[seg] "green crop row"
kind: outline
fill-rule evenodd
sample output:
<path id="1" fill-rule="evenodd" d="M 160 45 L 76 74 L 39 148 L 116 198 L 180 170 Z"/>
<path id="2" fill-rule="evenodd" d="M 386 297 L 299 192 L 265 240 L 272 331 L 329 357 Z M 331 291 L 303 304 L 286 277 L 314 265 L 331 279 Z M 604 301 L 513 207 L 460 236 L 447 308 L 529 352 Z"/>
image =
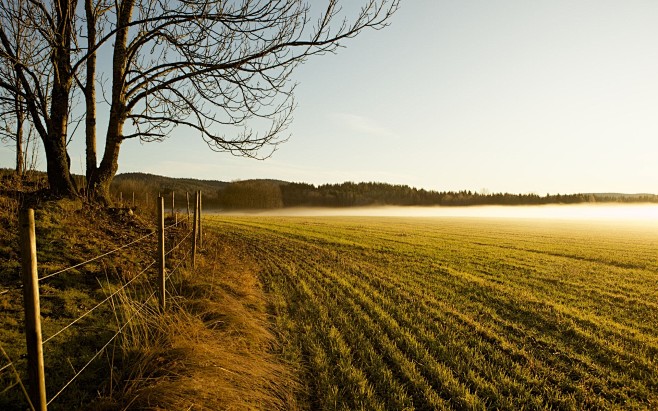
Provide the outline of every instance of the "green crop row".
<path id="1" fill-rule="evenodd" d="M 282 352 L 301 367 L 301 381 L 308 385 L 300 400 L 312 409 L 477 409 L 658 409 L 658 263 L 656 257 L 658 234 L 644 228 L 506 220 L 379 218 L 215 217 L 210 224 L 221 240 L 230 243 L 259 264 L 262 284 L 272 297 L 274 317 L 284 345 Z"/>

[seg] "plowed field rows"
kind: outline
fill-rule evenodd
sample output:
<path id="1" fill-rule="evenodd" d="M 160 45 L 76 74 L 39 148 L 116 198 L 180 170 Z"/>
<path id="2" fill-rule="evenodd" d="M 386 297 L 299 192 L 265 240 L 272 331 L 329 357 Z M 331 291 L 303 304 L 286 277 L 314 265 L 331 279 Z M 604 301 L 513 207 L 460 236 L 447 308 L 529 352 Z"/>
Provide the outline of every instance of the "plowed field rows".
<path id="1" fill-rule="evenodd" d="M 658 409 L 658 232 L 644 228 L 506 220 L 393 218 L 216 217 L 211 222 L 213 232 L 261 265 L 261 282 L 272 297 L 275 320 L 283 339 L 282 353 L 302 367 L 302 382 L 308 387 L 301 401 L 312 409 L 345 409 L 388 410 L 415 409 Z"/>

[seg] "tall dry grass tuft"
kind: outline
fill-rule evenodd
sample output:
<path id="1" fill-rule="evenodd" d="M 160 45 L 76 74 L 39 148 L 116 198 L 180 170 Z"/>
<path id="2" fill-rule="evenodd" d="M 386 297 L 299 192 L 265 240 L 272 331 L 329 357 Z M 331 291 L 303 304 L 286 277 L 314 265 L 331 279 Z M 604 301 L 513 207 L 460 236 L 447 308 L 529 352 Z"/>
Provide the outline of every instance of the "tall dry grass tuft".
<path id="1" fill-rule="evenodd" d="M 197 258 L 197 270 L 185 269 L 173 275 L 169 284 L 169 306 L 165 314 L 158 313 L 155 299 L 145 304 L 137 296 L 124 294 L 116 302 L 117 307 L 122 307 L 118 323 L 133 319 L 124 330 L 121 345 L 120 363 L 114 364 L 113 370 L 118 370 L 104 389 L 104 396 L 94 405 L 99 408 L 116 409 L 187 410 L 299 410 L 295 394 L 300 385 L 295 379 L 291 366 L 276 356 L 277 343 L 268 318 L 268 304 L 257 278 L 256 268 L 240 258 L 228 247 L 220 247 L 211 234 L 205 242 L 206 251 Z M 142 294 L 149 295 L 153 292 L 146 286 Z"/>

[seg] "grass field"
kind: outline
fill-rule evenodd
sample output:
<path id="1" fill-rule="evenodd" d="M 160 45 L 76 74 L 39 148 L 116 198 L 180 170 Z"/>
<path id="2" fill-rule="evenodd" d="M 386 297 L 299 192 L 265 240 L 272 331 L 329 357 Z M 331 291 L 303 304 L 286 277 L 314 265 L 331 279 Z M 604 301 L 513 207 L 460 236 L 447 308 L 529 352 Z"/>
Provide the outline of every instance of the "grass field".
<path id="1" fill-rule="evenodd" d="M 223 217 L 214 217 L 209 224 L 220 239 L 258 263 L 263 286 L 270 294 L 274 318 L 281 335 L 283 355 L 300 368 L 300 380 L 307 386 L 299 401 L 310 409 L 360 409 L 373 410 L 438 409 L 658 409 L 658 230 L 638 226 L 621 228 L 607 225 L 512 220 L 315 217 Z"/>

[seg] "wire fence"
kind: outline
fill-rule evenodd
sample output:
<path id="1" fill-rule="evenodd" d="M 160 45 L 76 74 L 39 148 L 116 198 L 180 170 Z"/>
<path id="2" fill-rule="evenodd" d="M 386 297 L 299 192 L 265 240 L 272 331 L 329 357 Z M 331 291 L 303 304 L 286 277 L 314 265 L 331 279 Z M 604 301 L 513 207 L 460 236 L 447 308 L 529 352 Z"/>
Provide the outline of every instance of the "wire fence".
<path id="1" fill-rule="evenodd" d="M 123 291 L 132 283 L 136 280 L 141 277 L 154 265 L 155 265 L 156 261 L 154 261 L 146 267 L 139 273 L 103 300 L 87 311 L 78 317 L 46 339 L 41 344 L 45 344 L 81 320 L 108 301 Z"/>
<path id="2" fill-rule="evenodd" d="M 115 249 L 94 257 L 87 260 L 71 266 L 65 268 L 49 274 L 39 278 L 39 282 L 66 272 L 83 266 L 87 264 L 98 260 L 105 257 L 109 256 L 129 247 L 130 246 L 140 242 L 145 239 L 155 235 L 156 231 L 154 231 L 135 240 L 121 246 Z M 164 228 L 167 229 L 174 225 L 173 224 Z"/>
<path id="3" fill-rule="evenodd" d="M 69 381 L 65 383 L 63 387 L 55 394 L 49 399 L 46 405 L 50 405 L 59 395 L 75 381 L 96 358 L 121 334 L 123 330 L 136 316 L 139 313 L 146 307 L 151 298 L 155 295 L 156 291 L 153 291 L 150 296 L 146 298 L 146 299 L 124 324 L 120 326 L 110 339 L 93 355 Z"/>
<path id="4" fill-rule="evenodd" d="M 36 267 L 36 242 L 34 236 L 34 215 L 32 210 L 26 210 L 21 216 L 21 253 L 25 301 L 28 374 L 30 379 L 27 391 L 19 371 L 4 349 L 0 346 L 3 360 L 0 364 L 0 376 L 10 372 L 12 377 L 1 380 L 11 382 L 5 387 L 0 387 L 0 395 L 19 386 L 27 403 L 32 410 L 44 410 L 80 377 L 88 368 L 123 332 L 125 328 L 147 308 L 157 295 L 163 309 L 166 290 L 165 284 L 188 261 L 192 267 L 194 259 L 189 260 L 191 254 L 195 253 L 197 237 L 200 235 L 201 215 L 198 209 L 200 203 L 197 199 L 193 228 L 180 223 L 174 217 L 174 223 L 164 226 L 164 218 L 160 218 L 160 223 L 158 229 L 111 250 L 38 278 Z M 131 278 L 125 281 L 90 308 L 42 340 L 39 312 L 31 316 L 28 297 L 32 291 L 38 301 L 33 302 L 39 311 L 39 284 L 58 275 L 114 255 L 131 247 L 144 244 L 146 248 L 155 249 L 148 239 L 154 239 L 159 232 L 162 239 L 169 232 L 170 244 L 167 250 L 163 249 Z M 81 326 L 81 321 L 108 304 L 112 305 L 109 309 L 117 320 L 117 326 L 113 333 L 95 352 L 74 374 L 69 380 L 62 384 L 55 394 L 46 400 L 43 354 L 46 345 L 76 325 Z M 136 288 L 139 283 L 146 284 L 141 291 L 142 296 L 148 294 L 141 302 L 135 300 L 137 306 L 121 324 L 115 300 L 130 291 L 137 297 L 140 293 Z M 159 288 L 148 285 L 147 273 L 160 266 L 163 287 Z M 193 242 L 186 253 L 179 252 L 176 259 L 172 258 L 173 254 L 189 241 Z M 165 259 L 174 260 L 173 268 L 164 271 Z M 33 334 L 34 328 L 38 331 L 37 342 L 31 342 L 29 336 Z M 163 200 L 161 197 L 159 203 L 161 217 L 163 216 Z M 36 318 L 38 324 L 30 326 L 30 317 Z M 41 358 L 34 358 L 33 352 L 40 352 Z M 33 264 L 26 263 L 26 258 L 33 260 Z M 32 381 L 42 377 L 44 381 Z M 40 386 L 44 392 L 37 392 Z M 30 274 L 34 281 L 29 281 Z M 27 230 L 32 232 L 23 232 L 23 228 Z"/>
<path id="5" fill-rule="evenodd" d="M 4 393 L 17 386 L 19 386 L 25 399 L 29 405 L 30 409 L 35 410 L 33 405 L 26 389 L 19 374 L 14 365 L 14 363 L 8 355 L 1 344 L 0 346 L 0 350 L 2 353 L 3 357 L 8 363 L 0 368 L 0 375 L 6 370 L 11 371 L 14 378 L 14 382 L 0 391 L 0 395 Z"/>

